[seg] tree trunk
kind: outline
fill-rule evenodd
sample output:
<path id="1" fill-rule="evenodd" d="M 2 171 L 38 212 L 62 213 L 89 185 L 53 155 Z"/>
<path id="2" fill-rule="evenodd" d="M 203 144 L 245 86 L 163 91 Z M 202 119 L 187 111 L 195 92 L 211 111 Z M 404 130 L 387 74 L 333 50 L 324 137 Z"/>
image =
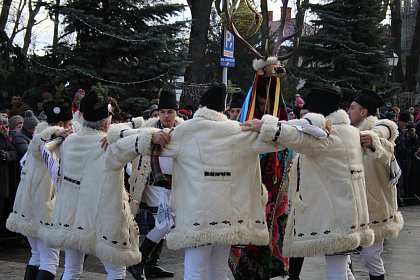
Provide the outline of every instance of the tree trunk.
<path id="1" fill-rule="evenodd" d="M 186 68 L 184 76 L 184 81 L 187 83 L 203 83 L 204 75 L 203 67 L 204 63 L 204 55 L 206 51 L 208 40 L 208 35 L 210 20 L 211 9 L 213 0 L 187 0 L 191 12 L 192 20 L 189 42 L 188 59 L 190 64 Z M 187 87 L 185 87 L 181 96 L 181 101 L 180 99 L 181 106 L 190 105 L 197 106 L 197 96 L 194 96 L 193 91 L 187 90 Z"/>
<path id="2" fill-rule="evenodd" d="M 20 0 L 17 8 L 16 17 L 12 32 L 10 38 L 11 42 L 13 42 L 16 35 L 20 32 L 19 27 L 20 20 L 25 6 L 26 6 L 26 0 Z"/>
<path id="3" fill-rule="evenodd" d="M 301 0 L 297 0 L 296 4 L 297 8 L 296 21 L 296 28 L 297 30 L 302 29 L 298 32 L 297 36 L 299 39 L 302 35 L 304 30 L 304 22 L 305 12 L 304 8 L 301 7 L 306 5 L 309 4 L 309 0 L 303 0 L 303 3 L 301 3 Z M 289 64 L 293 66 L 297 66 L 299 59 L 299 51 L 296 51 L 294 55 L 293 55 L 288 63 Z"/>
<path id="4" fill-rule="evenodd" d="M 39 12 L 41 7 L 43 3 L 42 0 L 38 0 L 35 4 L 35 8 L 32 8 L 32 1 L 28 1 L 29 15 L 27 25 L 24 38 L 24 43 L 22 49 L 22 54 L 27 57 L 28 50 L 31 43 L 32 35 L 32 30 L 36 22 L 35 18 Z"/>
<path id="5" fill-rule="evenodd" d="M 277 39 L 275 49 L 275 55 L 277 55 L 280 47 L 283 42 L 284 34 L 284 30 L 286 21 L 286 17 L 288 2 L 288 0 L 282 0 L 282 5 L 281 14 L 280 23 L 279 27 L 277 31 Z"/>
<path id="6" fill-rule="evenodd" d="M 402 72 L 401 45 L 402 24 L 401 13 L 401 0 L 395 0 L 390 4 L 391 16 L 391 35 L 393 39 L 392 47 L 394 52 L 398 55 L 399 58 L 397 66 L 395 67 L 394 78 L 394 82 L 399 82 L 403 81 L 404 77 L 403 70 Z"/>
<path id="7" fill-rule="evenodd" d="M 10 10 L 11 4 L 12 4 L 12 0 L 4 0 L 2 6 L 2 8 L 0 16 L 0 31 L 5 31 L 6 26 Z"/>
<path id="8" fill-rule="evenodd" d="M 56 9 L 54 13 L 54 26 L 53 41 L 52 48 L 54 53 L 56 49 L 58 44 L 59 23 L 59 15 L 58 8 L 60 5 L 60 0 L 56 0 L 55 5 L 56 5 Z"/>
<path id="9" fill-rule="evenodd" d="M 202 70 L 204 58 L 203 56 L 206 50 L 208 39 L 208 33 L 211 9 L 213 1 L 211 0 L 187 0 L 191 11 L 192 21 L 189 43 L 188 58 L 191 64 L 186 68 L 185 75 L 185 81 L 191 83 L 203 83 L 203 72 Z"/>
<path id="10" fill-rule="evenodd" d="M 420 5 L 417 8 L 415 28 L 414 29 L 412 43 L 411 47 L 410 54 L 407 58 L 406 69 L 406 74 L 404 84 L 404 89 L 408 91 L 415 91 L 418 80 L 419 69 L 420 53 Z"/>
<path id="11" fill-rule="evenodd" d="M 262 41 L 260 53 L 263 54 L 265 54 L 265 43 L 269 38 L 269 22 L 268 9 L 268 5 L 267 0 L 260 0 L 260 3 L 261 13 L 263 17 L 263 21 L 261 27 Z"/>

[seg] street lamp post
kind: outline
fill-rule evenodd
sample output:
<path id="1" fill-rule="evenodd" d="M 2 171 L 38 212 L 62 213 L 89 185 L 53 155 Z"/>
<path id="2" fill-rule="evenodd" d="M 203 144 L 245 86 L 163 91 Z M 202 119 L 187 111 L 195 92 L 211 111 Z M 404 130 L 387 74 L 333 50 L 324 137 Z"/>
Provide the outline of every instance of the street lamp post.
<path id="1" fill-rule="evenodd" d="M 392 67 L 392 73 L 391 71 L 392 78 L 392 82 L 395 82 L 395 68 L 398 64 L 399 58 L 397 54 L 392 50 L 389 57 L 387 58 L 388 62 L 388 65 Z"/>
<path id="2" fill-rule="evenodd" d="M 392 78 L 391 76 L 391 80 L 393 84 L 395 81 L 395 69 L 398 64 L 399 58 L 397 54 L 392 50 L 391 49 L 389 57 L 387 58 L 388 62 L 388 65 L 392 67 L 391 72 Z M 395 92 L 392 97 L 392 102 L 395 107 L 396 101 L 396 97 Z"/>

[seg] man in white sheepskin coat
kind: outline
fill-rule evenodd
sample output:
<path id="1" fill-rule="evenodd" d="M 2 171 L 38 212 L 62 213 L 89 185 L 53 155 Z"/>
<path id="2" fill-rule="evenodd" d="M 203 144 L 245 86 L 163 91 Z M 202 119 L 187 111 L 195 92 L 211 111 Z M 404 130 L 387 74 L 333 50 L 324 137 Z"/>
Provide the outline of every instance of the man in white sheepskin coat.
<path id="1" fill-rule="evenodd" d="M 132 160 L 140 154 L 150 154 L 150 143 L 165 145 L 168 138 L 159 130 L 152 128 L 133 130 L 132 135 L 119 139 L 122 135 L 119 130 L 110 131 L 106 134 L 110 126 L 110 121 L 108 109 L 108 97 L 105 89 L 98 86 L 93 89 L 83 98 L 84 120 L 81 130 L 67 137 L 57 150 L 57 154 L 60 159 L 60 182 L 52 220 L 48 228 L 44 228 L 40 236 L 48 245 L 65 249 L 65 270 L 62 280 L 76 279 L 80 278 L 83 270 L 84 253 L 94 255 L 102 261 L 108 274 L 107 279 L 124 279 L 126 275 L 125 266 L 137 263 L 141 260 L 138 241 L 139 232 L 130 208 L 130 201 L 123 184 L 124 166 L 128 161 Z M 105 152 L 101 148 L 100 142 L 105 136 L 109 145 Z"/>
<path id="2" fill-rule="evenodd" d="M 26 236 L 31 246 L 31 257 L 26 268 L 25 279 L 44 279 L 42 280 L 54 279 L 59 262 L 59 249 L 51 248 L 45 245 L 43 241 L 39 238 L 39 232 L 43 227 L 48 227 L 52 219 L 52 211 L 55 201 L 56 192 L 53 186 L 53 182 L 49 176 L 47 168 L 44 164 L 40 150 L 40 146 L 53 137 L 61 133 L 71 133 L 72 129 L 72 117 L 71 102 L 70 98 L 62 97 L 54 97 L 43 102 L 44 111 L 47 116 L 47 122 L 41 122 L 35 129 L 35 133 L 26 153 L 26 160 L 21 172 L 21 180 L 18 187 L 13 208 L 13 212 L 9 215 L 6 225 L 9 230 L 20 233 Z"/>
<path id="3" fill-rule="evenodd" d="M 227 264 L 230 246 L 235 244 L 269 245 L 269 234 L 265 220 L 265 208 L 267 197 L 267 192 L 261 181 L 259 154 L 279 150 L 275 144 L 259 141 L 257 132 L 243 132 L 238 122 L 230 120 L 224 114 L 226 89 L 224 85 L 213 84 L 203 96 L 200 101 L 201 108 L 197 110 L 193 118 L 177 126 L 172 133 L 170 144 L 162 150 L 161 156 L 173 158 L 173 168 L 171 206 L 175 213 L 175 226 L 168 235 L 167 244 L 170 249 L 185 249 L 185 268 L 184 279 L 227 279 Z M 318 123 L 325 124 L 323 116 L 316 114 L 311 114 L 321 119 Z M 310 113 L 307 118 L 312 118 Z"/>
<path id="4" fill-rule="evenodd" d="M 364 148 L 363 164 L 364 164 L 370 227 L 375 232 L 375 241 L 373 245 L 363 248 L 363 253 L 365 264 L 369 271 L 370 279 L 374 279 L 378 280 L 385 279 L 385 271 L 383 261 L 381 257 L 383 249 L 384 238 L 396 237 L 402 228 L 404 223 L 402 215 L 398 210 L 397 199 L 396 181 L 390 179 L 391 163 L 396 160 L 394 154 L 395 140 L 398 135 L 398 129 L 396 123 L 387 119 L 380 120 L 376 117 L 377 109 L 383 105 L 383 101 L 379 95 L 372 91 L 363 89 L 358 95 L 352 103 L 347 112 L 350 118 L 352 125 L 358 128 L 361 132 L 361 142 Z"/>
<path id="5" fill-rule="evenodd" d="M 348 279 L 348 256 L 342 252 L 350 251 L 360 246 L 370 246 L 373 242 L 374 237 L 373 232 L 369 227 L 369 219 L 366 196 L 363 162 L 359 131 L 350 125 L 349 117 L 345 111 L 338 108 L 341 96 L 338 92 L 328 89 L 312 89 L 307 98 L 309 112 L 320 113 L 332 124 L 330 135 L 324 139 L 316 139 L 300 132 L 286 123 L 278 122 L 277 118 L 265 115 L 261 120 L 254 120 L 244 124 L 244 130 L 260 131 L 260 138 L 266 142 L 277 142 L 279 147 L 290 148 L 299 153 L 289 173 L 291 193 L 291 208 L 284 239 L 283 253 L 290 257 L 307 257 L 317 255 L 326 255 L 326 267 L 328 279 Z"/>

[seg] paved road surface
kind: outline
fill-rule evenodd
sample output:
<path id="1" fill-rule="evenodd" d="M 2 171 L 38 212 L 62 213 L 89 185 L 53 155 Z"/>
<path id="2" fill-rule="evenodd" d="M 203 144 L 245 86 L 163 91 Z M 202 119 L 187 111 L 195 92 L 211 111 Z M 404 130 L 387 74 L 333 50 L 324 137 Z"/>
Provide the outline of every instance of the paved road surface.
<path id="1" fill-rule="evenodd" d="M 405 225 L 397 239 L 387 240 L 384 246 L 384 252 L 383 257 L 386 270 L 386 279 L 399 280 L 407 280 L 416 279 L 420 280 L 420 206 L 408 206 L 401 208 L 405 221 Z M 15 248 L 7 248 L 7 244 L 0 244 L 3 248 L 0 251 L 0 280 L 23 280 L 26 263 L 29 257 L 29 249 Z M 301 280 L 317 280 L 326 279 L 325 268 L 325 258 L 321 256 L 305 259 L 303 270 L 301 276 Z M 161 262 L 164 267 L 175 272 L 175 276 L 174 280 L 183 279 L 183 251 L 172 251 L 164 248 Z M 95 257 L 90 256 L 85 263 L 85 267 L 82 279 L 96 280 L 107 279 L 102 265 Z M 356 279 L 369 279 L 367 271 L 363 264 L 363 257 L 360 255 L 353 255 L 352 257 L 354 264 L 354 274 Z M 63 254 L 60 260 L 60 266 L 58 274 L 61 275 L 63 268 Z M 127 273 L 127 279 L 132 280 L 131 274 Z M 277 276 L 276 280 L 283 279 Z"/>

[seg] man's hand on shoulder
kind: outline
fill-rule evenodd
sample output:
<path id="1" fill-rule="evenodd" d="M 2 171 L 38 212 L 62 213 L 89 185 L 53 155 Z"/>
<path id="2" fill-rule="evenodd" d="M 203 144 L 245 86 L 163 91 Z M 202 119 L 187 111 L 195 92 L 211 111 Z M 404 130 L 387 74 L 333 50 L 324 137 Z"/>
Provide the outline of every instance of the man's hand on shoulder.
<path id="1" fill-rule="evenodd" d="M 261 128 L 263 124 L 263 121 L 258 119 L 253 119 L 255 120 L 245 122 L 239 125 L 241 126 L 243 131 L 251 131 L 260 132 Z"/>
<path id="2" fill-rule="evenodd" d="M 152 142 L 153 144 L 157 144 L 161 146 L 161 147 L 165 147 L 169 142 L 171 137 L 170 134 L 164 132 L 160 130 L 161 131 L 157 131 L 153 132 L 152 137 Z"/>

